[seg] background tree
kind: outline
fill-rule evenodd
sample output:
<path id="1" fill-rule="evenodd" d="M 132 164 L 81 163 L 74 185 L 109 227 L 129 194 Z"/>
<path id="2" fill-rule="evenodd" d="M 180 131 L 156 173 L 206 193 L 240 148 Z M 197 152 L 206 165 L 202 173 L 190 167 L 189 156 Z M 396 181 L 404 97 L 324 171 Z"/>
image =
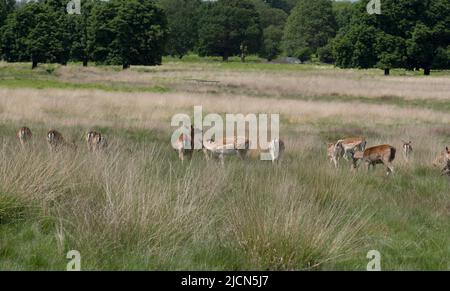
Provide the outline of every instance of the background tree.
<path id="1" fill-rule="evenodd" d="M 108 2 L 101 2 L 93 7 L 91 20 L 88 28 L 90 37 L 89 47 L 92 52 L 93 58 L 96 62 L 112 65 L 122 65 L 124 69 L 128 68 L 132 65 L 157 65 L 161 63 L 167 36 L 167 20 L 162 9 L 156 6 L 154 2 L 150 0 L 112 0 Z"/>
<path id="2" fill-rule="evenodd" d="M 167 16 L 169 33 L 167 42 L 166 53 L 172 56 L 177 56 L 181 58 L 189 52 L 193 50 L 198 41 L 198 23 L 200 8 L 202 3 L 201 0 L 160 0 L 159 3 L 164 10 Z"/>
<path id="3" fill-rule="evenodd" d="M 0 27 L 2 27 L 5 23 L 8 15 L 12 12 L 13 12 L 15 5 L 15 0 L 0 0 Z"/>
<path id="4" fill-rule="evenodd" d="M 2 38 L 2 57 L 8 61 L 32 61 L 32 68 L 36 67 L 38 63 L 45 62 L 58 62 L 64 54 L 64 47 L 62 41 L 62 33 L 59 25 L 58 16 L 51 6 L 44 2 L 30 2 L 20 7 L 9 16 L 3 29 Z"/>
<path id="5" fill-rule="evenodd" d="M 281 52 L 281 46 L 283 31 L 288 15 L 286 12 L 281 9 L 272 7 L 264 1 L 260 0 L 252 0 L 255 6 L 260 18 L 260 23 L 263 30 L 262 41 L 261 48 L 259 54 L 261 57 L 265 58 L 270 61 L 276 58 Z"/>
<path id="6" fill-rule="evenodd" d="M 333 42 L 333 50 L 337 65 L 343 67 L 350 67 L 365 68 L 378 67 L 384 69 L 387 75 L 390 69 L 395 67 L 411 69 L 423 68 L 425 75 L 429 75 L 432 67 L 441 68 L 445 67 L 446 62 L 441 60 L 445 55 L 446 48 L 450 45 L 450 2 L 445 0 L 383 0 L 383 13 L 379 15 L 369 15 L 366 10 L 367 1 L 361 1 L 356 4 L 351 23 L 347 30 L 341 31 Z"/>
<path id="7" fill-rule="evenodd" d="M 262 32 L 261 29 L 259 15 L 251 1 L 247 0 L 219 0 L 216 2 L 207 3 L 203 8 L 201 14 L 202 16 L 200 21 L 198 53 L 202 56 L 221 56 L 225 62 L 231 56 L 240 54 L 241 45 L 247 46 L 248 54 L 259 52 Z"/>
<path id="8" fill-rule="evenodd" d="M 298 4 L 293 10 L 287 21 L 287 23 L 284 31 L 283 42 L 284 51 L 289 56 L 293 56 L 298 57 L 308 51 L 316 54 L 318 49 L 326 45 L 330 39 L 335 35 L 336 25 L 332 8 L 332 0 L 299 0 Z"/>
<path id="9" fill-rule="evenodd" d="M 99 1 L 95 0 L 85 0 L 81 2 L 81 15 L 67 15 L 67 31 L 69 35 L 70 50 L 69 55 L 71 61 L 82 62 L 83 66 L 87 66 L 90 58 L 89 46 L 89 38 L 88 29 L 89 21 L 94 6 Z"/>
<path id="10" fill-rule="evenodd" d="M 271 61 L 277 57 L 281 52 L 281 44 L 283 32 L 283 28 L 280 26 L 276 26 L 272 25 L 264 29 L 263 36 L 263 43 L 262 48 L 260 52 L 260 56 L 267 59 L 269 61 Z"/>
<path id="11" fill-rule="evenodd" d="M 343 29 L 347 29 L 350 25 L 353 14 L 354 13 L 355 5 L 353 2 L 347 1 L 333 1 L 332 6 L 333 13 L 336 21 L 336 25 L 337 31 L 339 31 Z"/>

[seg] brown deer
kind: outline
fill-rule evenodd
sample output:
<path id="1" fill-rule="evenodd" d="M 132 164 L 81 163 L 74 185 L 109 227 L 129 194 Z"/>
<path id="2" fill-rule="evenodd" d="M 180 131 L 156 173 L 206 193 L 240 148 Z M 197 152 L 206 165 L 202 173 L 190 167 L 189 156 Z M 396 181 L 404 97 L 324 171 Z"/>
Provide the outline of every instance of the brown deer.
<path id="1" fill-rule="evenodd" d="M 338 168 L 338 164 L 340 159 L 343 155 L 343 149 L 340 147 L 336 147 L 336 144 L 334 143 L 327 143 L 327 155 L 330 162 L 334 164 L 335 168 Z"/>
<path id="2" fill-rule="evenodd" d="M 224 163 L 225 156 L 237 155 L 241 160 L 245 160 L 250 149 L 250 143 L 249 139 L 242 137 L 236 137 L 232 138 L 226 138 L 221 141 L 215 141 L 209 140 L 204 142 L 203 145 L 204 149 L 203 149 L 206 159 L 208 160 L 211 158 L 218 158 L 223 165 Z"/>
<path id="3" fill-rule="evenodd" d="M 87 146 L 89 151 L 91 152 L 95 152 L 106 149 L 108 145 L 106 138 L 100 133 L 95 131 L 89 131 L 86 137 Z"/>
<path id="4" fill-rule="evenodd" d="M 16 135 L 22 147 L 24 147 L 29 143 L 32 138 L 32 134 L 31 130 L 27 127 L 23 127 L 18 131 L 17 135 Z"/>
<path id="5" fill-rule="evenodd" d="M 412 142 L 410 140 L 409 142 L 403 141 L 402 150 L 403 148 L 403 155 L 406 161 L 408 162 L 410 157 L 413 152 Z"/>
<path id="6" fill-rule="evenodd" d="M 386 166 L 387 170 L 387 176 L 395 172 L 392 163 L 395 159 L 396 155 L 396 148 L 392 146 L 388 145 L 380 145 L 373 147 L 369 148 L 364 151 L 356 151 L 353 156 L 353 166 L 356 170 L 358 160 L 362 160 L 366 165 L 368 171 L 372 165 L 375 169 L 376 164 L 382 164 Z"/>
<path id="7" fill-rule="evenodd" d="M 77 148 L 75 144 L 66 142 L 61 133 L 56 130 L 50 130 L 47 134 L 47 142 L 51 151 L 57 151 L 65 147 L 75 149 Z"/>

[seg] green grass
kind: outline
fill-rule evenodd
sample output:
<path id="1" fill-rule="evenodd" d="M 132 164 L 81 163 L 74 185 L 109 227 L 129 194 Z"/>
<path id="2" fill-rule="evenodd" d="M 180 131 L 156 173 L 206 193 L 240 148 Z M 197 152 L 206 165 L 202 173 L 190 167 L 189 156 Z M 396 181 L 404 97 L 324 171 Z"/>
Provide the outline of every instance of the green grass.
<path id="1" fill-rule="evenodd" d="M 100 90 L 108 92 L 151 92 L 162 93 L 169 92 L 170 89 L 160 86 L 149 87 L 141 86 L 131 86 L 124 84 L 111 84 L 89 83 L 71 83 L 63 82 L 55 80 L 44 80 L 30 79 L 16 78 L 14 79 L 6 79 L 0 80 L 0 87 L 13 88 L 47 89 L 51 88 L 54 89 L 77 89 Z"/>

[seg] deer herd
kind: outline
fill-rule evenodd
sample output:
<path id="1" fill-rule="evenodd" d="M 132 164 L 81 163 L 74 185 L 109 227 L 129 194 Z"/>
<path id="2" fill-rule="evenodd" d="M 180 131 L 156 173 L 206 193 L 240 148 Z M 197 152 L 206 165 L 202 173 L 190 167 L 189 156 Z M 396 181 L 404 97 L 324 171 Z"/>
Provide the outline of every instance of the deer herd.
<path id="1" fill-rule="evenodd" d="M 46 138 L 48 146 L 50 150 L 55 152 L 64 149 L 64 148 L 77 149 L 77 145 L 73 142 L 69 142 L 65 140 L 62 134 L 56 130 L 49 130 Z M 100 133 L 93 131 L 87 132 L 86 138 L 87 146 L 89 151 L 94 152 L 102 150 L 107 147 L 107 143 L 105 138 Z M 17 137 L 22 147 L 26 147 L 31 140 L 33 136 L 31 130 L 27 127 L 23 127 L 17 132 Z"/>
<path id="2" fill-rule="evenodd" d="M 378 164 L 384 165 L 386 169 L 386 175 L 388 176 L 394 173 L 393 161 L 395 160 L 397 151 L 396 148 L 390 145 L 379 145 L 366 148 L 367 142 L 365 138 L 358 137 L 356 138 L 345 138 L 332 143 L 327 143 L 327 153 L 329 161 L 338 169 L 341 158 L 349 161 L 353 170 L 357 169 L 360 164 L 365 164 L 368 171 L 372 165 L 373 169 Z M 212 140 L 200 141 L 202 145 L 202 150 L 207 160 L 214 159 L 219 159 L 223 165 L 226 156 L 237 155 L 240 159 L 245 160 L 250 149 L 250 141 L 246 138 L 237 137 L 233 138 L 226 138 L 220 141 Z M 175 148 L 181 161 L 191 158 L 194 152 L 194 146 L 196 134 L 196 130 L 192 126 L 190 135 L 182 134 L 178 139 L 175 145 Z M 75 143 L 66 141 L 61 133 L 56 130 L 50 130 L 47 134 L 47 143 L 51 151 L 58 151 L 64 148 L 78 149 Z M 86 135 L 86 141 L 87 147 L 90 152 L 98 152 L 107 148 L 108 144 L 106 139 L 101 133 L 94 131 L 89 131 Z M 280 139 L 274 139 L 269 143 L 268 152 L 272 163 L 279 162 L 285 150 L 285 143 Z M 436 167 L 442 167 L 442 175 L 446 175 L 450 176 L 450 150 L 447 146 L 437 157 L 432 164 Z M 23 148 L 28 145 L 32 139 L 33 135 L 31 131 L 28 127 L 22 127 L 17 134 L 17 138 Z M 413 152 L 412 141 L 403 141 L 402 150 L 405 159 L 408 163 Z"/>

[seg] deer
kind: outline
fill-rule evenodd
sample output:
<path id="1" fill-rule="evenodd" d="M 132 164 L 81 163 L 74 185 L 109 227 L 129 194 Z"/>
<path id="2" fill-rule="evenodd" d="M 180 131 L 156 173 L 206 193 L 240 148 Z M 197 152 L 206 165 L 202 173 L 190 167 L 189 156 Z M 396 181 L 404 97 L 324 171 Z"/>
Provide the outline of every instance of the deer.
<path id="1" fill-rule="evenodd" d="M 402 139 L 403 144 L 402 147 L 403 151 L 403 155 L 406 161 L 408 162 L 410 157 L 413 152 L 412 142 L 411 141 L 407 142 L 403 140 Z"/>
<path id="2" fill-rule="evenodd" d="M 356 151 L 353 155 L 353 167 L 355 170 L 358 166 L 357 163 L 360 159 L 366 164 L 368 172 L 372 165 L 374 169 L 377 164 L 383 164 L 387 169 L 386 175 L 389 176 L 394 173 L 394 168 L 392 163 L 395 159 L 396 155 L 396 148 L 390 145 L 378 145 L 380 146 L 375 146 L 367 149 L 363 151 Z"/>
<path id="3" fill-rule="evenodd" d="M 47 132 L 47 142 L 50 150 L 55 152 L 60 150 L 62 148 L 66 147 L 74 149 L 78 148 L 77 147 L 74 143 L 68 143 L 63 137 L 61 133 L 56 130 L 53 129 Z"/>
<path id="4" fill-rule="evenodd" d="M 247 138 L 241 137 L 236 137 L 232 138 L 223 139 L 220 143 L 219 141 L 208 140 L 203 142 L 203 149 L 206 159 L 209 160 L 212 158 L 218 158 L 222 164 L 224 164 L 225 156 L 237 155 L 241 160 L 246 160 L 248 152 L 250 148 L 250 142 Z"/>
<path id="5" fill-rule="evenodd" d="M 194 151 L 195 130 L 193 126 L 191 126 L 190 129 L 190 135 L 185 134 L 181 134 L 176 141 L 174 147 L 175 150 L 178 154 L 179 158 L 183 163 L 185 159 L 186 158 L 191 159 Z"/>
<path id="6" fill-rule="evenodd" d="M 330 161 L 334 164 L 335 168 L 338 168 L 338 163 L 342 157 L 347 160 L 353 159 L 353 154 L 355 150 L 365 151 L 366 146 L 367 142 L 365 138 L 359 137 L 354 138 L 348 138 L 340 140 L 335 143 L 327 143 L 327 154 Z"/>
<path id="7" fill-rule="evenodd" d="M 327 155 L 330 162 L 331 163 L 333 163 L 336 169 L 338 168 L 338 164 L 340 159 L 343 155 L 343 151 L 342 147 L 336 147 L 336 144 L 334 143 L 327 143 Z"/>
<path id="8" fill-rule="evenodd" d="M 87 133 L 86 139 L 88 150 L 91 152 L 97 152 L 105 149 L 108 145 L 106 138 L 100 133 L 95 131 L 91 131 Z"/>
<path id="9" fill-rule="evenodd" d="M 16 136 L 20 143 L 23 148 L 30 142 L 32 138 L 32 134 L 31 130 L 27 127 L 23 127 L 18 131 Z"/>

